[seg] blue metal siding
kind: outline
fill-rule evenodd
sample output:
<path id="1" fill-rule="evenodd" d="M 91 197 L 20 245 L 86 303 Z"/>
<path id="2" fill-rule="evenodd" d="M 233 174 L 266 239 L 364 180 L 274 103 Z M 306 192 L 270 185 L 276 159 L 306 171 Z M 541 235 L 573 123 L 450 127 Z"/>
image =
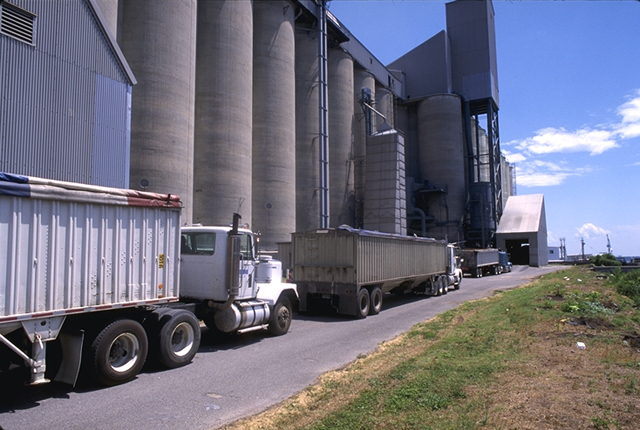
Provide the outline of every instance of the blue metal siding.
<path id="1" fill-rule="evenodd" d="M 129 183 L 130 126 L 128 121 L 131 99 L 131 91 L 128 85 L 105 77 L 100 75 L 96 75 L 96 95 L 94 136 L 92 173 L 93 179 L 102 185 L 128 189 Z M 127 109 L 119 108 L 123 105 L 127 105 Z M 126 154 L 123 160 L 122 154 Z M 123 87 L 127 91 L 122 91 Z"/>
<path id="2" fill-rule="evenodd" d="M 33 46 L 0 34 L 0 147 L 0 171 L 106 186 L 124 187 L 128 185 L 130 87 L 127 78 L 88 3 L 84 0 L 35 1 L 31 0 L 11 0 L 11 3 L 35 14 Z"/>

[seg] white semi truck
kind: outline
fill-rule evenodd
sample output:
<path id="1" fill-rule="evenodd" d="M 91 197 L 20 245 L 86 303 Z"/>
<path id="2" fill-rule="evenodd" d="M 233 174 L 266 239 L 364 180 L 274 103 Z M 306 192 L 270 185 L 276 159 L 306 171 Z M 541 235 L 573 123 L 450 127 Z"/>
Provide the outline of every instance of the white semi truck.
<path id="1" fill-rule="evenodd" d="M 360 318 L 379 313 L 382 307 L 384 293 L 389 292 L 403 293 L 411 291 L 437 296 L 447 293 L 450 289 L 459 289 L 463 274 L 458 267 L 454 246 L 435 239 L 412 237 L 341 227 L 292 234 L 293 260 L 293 275 L 300 297 L 299 311 L 306 312 L 317 302 L 329 303 L 339 314 L 351 315 Z"/>
<path id="2" fill-rule="evenodd" d="M 24 364 L 29 370 L 31 384 L 45 383 L 51 375 L 58 381 L 75 384 L 82 367 L 104 385 L 113 385 L 131 380 L 139 373 L 148 357 L 171 369 L 191 362 L 200 344 L 200 318 L 212 329 L 227 333 L 267 328 L 274 335 L 287 333 L 291 320 L 291 314 L 297 305 L 296 285 L 281 282 L 278 262 L 257 257 L 252 232 L 238 228 L 238 216 L 234 216 L 233 227 L 191 227 L 180 229 L 181 201 L 175 196 L 95 186 L 0 173 L 0 372 Z"/>

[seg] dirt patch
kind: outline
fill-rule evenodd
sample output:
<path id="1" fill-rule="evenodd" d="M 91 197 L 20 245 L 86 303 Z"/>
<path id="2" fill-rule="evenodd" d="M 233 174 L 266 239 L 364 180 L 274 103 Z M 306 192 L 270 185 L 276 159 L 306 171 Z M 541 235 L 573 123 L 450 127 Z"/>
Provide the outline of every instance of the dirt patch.
<path id="1" fill-rule="evenodd" d="M 631 347 L 592 345 L 577 333 L 572 336 L 555 337 L 551 336 L 538 338 L 530 347 L 531 360 L 508 372 L 501 374 L 493 389 L 486 393 L 491 403 L 488 424 L 493 428 L 516 429 L 589 429 L 599 428 L 636 429 L 640 420 L 640 393 L 637 369 L 606 363 L 611 355 L 635 355 L 640 363 L 640 354 Z M 579 349 L 577 343 L 581 339 L 585 345 L 585 349 Z"/>

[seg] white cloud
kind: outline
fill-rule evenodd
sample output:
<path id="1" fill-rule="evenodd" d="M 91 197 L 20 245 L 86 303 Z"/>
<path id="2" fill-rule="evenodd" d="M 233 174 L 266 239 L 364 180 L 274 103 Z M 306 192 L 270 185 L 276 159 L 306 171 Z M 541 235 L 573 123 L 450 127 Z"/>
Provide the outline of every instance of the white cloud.
<path id="1" fill-rule="evenodd" d="M 635 90 L 635 96 L 618 108 L 618 113 L 622 118 L 622 123 L 621 123 L 615 127 L 619 136 L 624 139 L 632 138 L 640 136 L 640 90 Z"/>
<path id="2" fill-rule="evenodd" d="M 533 160 L 532 162 L 519 165 L 516 172 L 517 184 L 527 187 L 535 187 L 554 186 L 562 184 L 568 177 L 575 176 L 579 176 L 592 170 L 588 167 L 577 169 L 571 168 L 565 163 L 557 163 L 538 160 Z"/>
<path id="3" fill-rule="evenodd" d="M 624 123 L 640 123 L 640 89 L 635 91 L 635 97 L 631 99 L 619 107 L 618 110 L 619 115 L 621 115 Z"/>
<path id="4" fill-rule="evenodd" d="M 620 146 L 617 140 L 640 137 L 640 89 L 636 89 L 627 97 L 627 101 L 617 108 L 617 113 L 621 119 L 618 123 L 606 125 L 598 125 L 593 128 L 586 127 L 573 131 L 568 131 L 563 128 L 545 128 L 537 131 L 534 136 L 521 140 L 509 141 L 504 145 L 516 148 L 515 152 L 503 151 L 509 163 L 519 163 L 517 167 L 517 184 L 526 187 L 553 186 L 562 184 L 568 177 L 581 175 L 590 171 L 589 167 L 583 168 L 571 168 L 566 165 L 542 161 L 544 157 L 552 154 L 586 152 L 593 156 L 598 155 Z"/>
<path id="5" fill-rule="evenodd" d="M 587 223 L 580 226 L 577 230 L 576 236 L 585 238 L 590 240 L 594 236 L 601 236 L 609 234 L 610 232 L 602 228 L 598 227 L 591 223 Z"/>
<path id="6" fill-rule="evenodd" d="M 521 153 L 510 153 L 512 152 L 505 150 L 501 150 L 502 153 L 506 158 L 509 163 L 518 163 L 526 160 L 528 158 L 525 156 Z"/>
<path id="7" fill-rule="evenodd" d="M 582 129 L 573 132 L 569 132 L 562 128 L 545 128 L 536 132 L 536 136 L 525 139 L 518 144 L 517 148 L 528 153 L 538 155 L 556 153 L 588 152 L 592 155 L 597 155 L 618 146 L 617 142 L 612 138 L 615 136 L 611 131 L 601 130 Z"/>

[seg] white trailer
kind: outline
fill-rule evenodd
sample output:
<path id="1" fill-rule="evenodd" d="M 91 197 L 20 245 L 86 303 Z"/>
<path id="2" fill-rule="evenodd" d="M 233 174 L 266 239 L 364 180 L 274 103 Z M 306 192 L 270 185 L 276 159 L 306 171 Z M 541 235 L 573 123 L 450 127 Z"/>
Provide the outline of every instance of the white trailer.
<path id="1" fill-rule="evenodd" d="M 293 254 L 293 275 L 300 297 L 300 311 L 307 311 L 314 302 L 323 301 L 331 304 L 338 313 L 364 318 L 369 314 L 377 314 L 381 311 L 384 293 L 413 291 L 433 295 L 446 294 L 449 288 L 458 289 L 462 278 L 461 272 L 457 265 L 453 246 L 439 240 L 389 234 L 341 227 L 336 229 L 325 229 L 292 234 Z"/>
<path id="2" fill-rule="evenodd" d="M 184 264 L 190 272 L 181 271 L 181 238 L 190 239 L 195 232 L 187 227 L 181 237 L 180 222 L 181 201 L 175 196 L 101 187 L 0 173 L 0 372 L 22 362 L 30 369 L 30 384 L 46 383 L 51 375 L 58 381 L 75 384 L 81 366 L 103 384 L 112 385 L 128 381 L 136 377 L 149 355 L 170 369 L 190 363 L 198 350 L 201 333 L 197 313 L 210 326 L 230 333 L 265 327 L 275 335 L 287 333 L 293 308 L 297 305 L 296 285 L 283 283 L 273 273 L 278 267 L 276 262 L 256 258 L 253 236 L 249 230 L 237 231 L 237 216 L 233 228 L 198 227 L 203 239 L 217 231 L 216 254 L 184 254 Z M 188 294 L 183 298 L 179 289 L 181 277 Z M 47 358 L 60 366 L 47 369 Z"/>

